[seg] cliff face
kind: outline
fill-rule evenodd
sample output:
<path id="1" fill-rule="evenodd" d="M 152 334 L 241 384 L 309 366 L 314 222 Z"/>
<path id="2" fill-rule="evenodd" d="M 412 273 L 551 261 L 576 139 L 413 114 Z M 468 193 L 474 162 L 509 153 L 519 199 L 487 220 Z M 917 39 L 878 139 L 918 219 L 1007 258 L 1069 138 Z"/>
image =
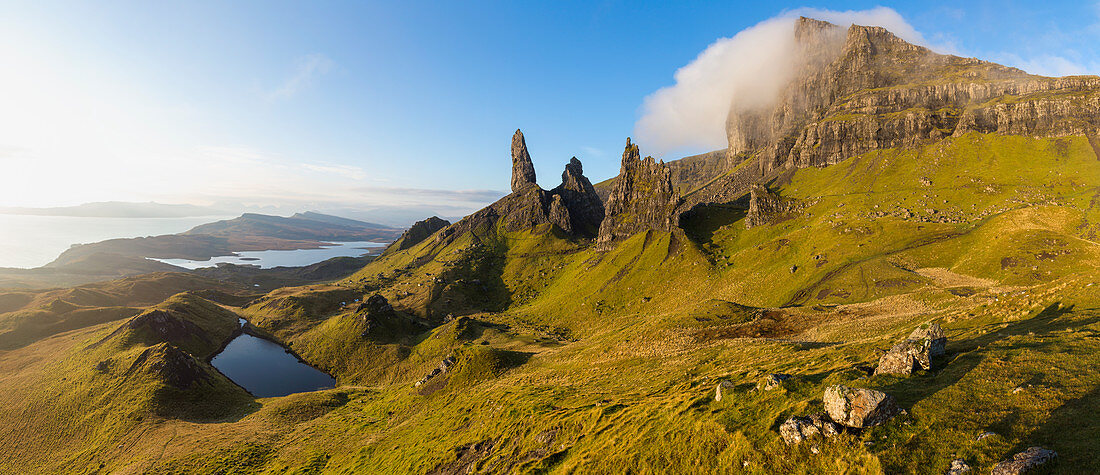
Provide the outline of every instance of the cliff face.
<path id="1" fill-rule="evenodd" d="M 1022 135 L 1055 136 L 1092 134 L 1097 128 L 1096 114 L 1100 111 L 1100 77 L 1049 78 L 1030 75 L 1019 70 L 979 60 L 938 54 L 906 42 L 883 28 L 853 25 L 846 30 L 825 22 L 803 18 L 797 22 L 794 33 L 798 44 L 798 73 L 771 107 L 754 110 L 732 109 L 726 122 L 730 156 L 757 156 L 759 176 L 766 177 L 781 169 L 828 165 L 874 149 L 910 146 L 972 131 Z"/>
<path id="2" fill-rule="evenodd" d="M 596 245 L 605 248 L 614 241 L 648 229 L 669 230 L 675 225 L 674 211 L 680 201 L 680 194 L 676 193 L 672 185 L 670 168 L 662 162 L 658 164 L 651 156 L 641 160 L 638 147 L 628 139 L 622 159 L 620 172 L 605 205 L 605 217 L 599 229 Z"/>

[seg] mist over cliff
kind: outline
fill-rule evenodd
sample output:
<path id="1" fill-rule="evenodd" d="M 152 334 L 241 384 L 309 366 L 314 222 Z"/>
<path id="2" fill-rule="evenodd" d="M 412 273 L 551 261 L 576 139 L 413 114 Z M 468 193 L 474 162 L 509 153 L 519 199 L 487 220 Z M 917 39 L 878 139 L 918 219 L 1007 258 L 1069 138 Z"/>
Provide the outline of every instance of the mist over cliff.
<path id="1" fill-rule="evenodd" d="M 710 45 L 691 62 L 675 72 L 675 85 L 662 88 L 645 98 L 641 109 L 642 115 L 635 125 L 636 141 L 652 155 L 661 156 L 674 152 L 713 150 L 727 147 L 726 119 L 731 110 L 738 111 L 764 110 L 773 106 L 783 89 L 794 77 L 799 64 L 806 62 L 793 33 L 798 17 L 805 16 L 827 21 L 845 28 L 852 24 L 884 27 L 906 41 L 925 46 L 926 40 L 893 9 L 878 7 L 860 11 L 833 11 L 806 8 L 788 11 L 739 32 L 732 37 L 719 39 Z M 844 37 L 836 36 L 838 46 Z"/>

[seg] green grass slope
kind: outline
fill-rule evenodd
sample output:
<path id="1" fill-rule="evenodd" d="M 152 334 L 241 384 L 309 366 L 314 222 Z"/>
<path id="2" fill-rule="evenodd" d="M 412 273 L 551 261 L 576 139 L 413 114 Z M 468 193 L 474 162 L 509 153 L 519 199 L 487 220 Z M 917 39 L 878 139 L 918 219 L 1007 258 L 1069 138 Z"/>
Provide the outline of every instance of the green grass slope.
<path id="1" fill-rule="evenodd" d="M 70 470 L 130 473 L 823 473 L 942 473 L 956 456 L 963 458 L 979 473 L 1028 446 L 1040 445 L 1060 452 L 1054 472 L 1085 473 L 1100 471 L 1094 455 L 1100 434 L 1100 301 L 1094 283 L 1100 280 L 1100 163 L 1084 136 L 1047 139 L 971 134 L 914 149 L 874 151 L 825 168 L 797 170 L 768 185 L 781 195 L 805 206 L 762 226 L 745 228 L 745 207 L 737 203 L 705 207 L 683 218 L 682 231 L 641 233 L 602 253 L 545 227 L 510 233 L 499 223 L 385 255 L 339 283 L 280 289 L 239 308 L 185 305 L 211 318 L 182 317 L 213 334 L 224 330 L 215 315 L 239 313 L 306 359 L 338 377 L 337 389 L 251 401 L 211 378 L 208 400 L 156 392 L 169 382 L 142 362 L 130 376 L 93 370 L 107 356 L 129 369 L 144 355 L 168 360 L 167 342 L 109 337 L 118 325 L 94 325 L 34 341 L 0 355 L 0 418 L 4 439 L 26 433 L 24 448 L 3 447 L 0 469 L 63 467 Z M 776 432 L 786 417 L 822 411 L 821 394 L 832 383 L 879 389 L 894 395 L 907 413 L 880 427 L 789 447 Z M 912 377 L 869 376 L 880 352 L 932 320 L 943 326 L 949 339 L 946 354 Z M 397 312 L 385 319 L 365 318 L 353 301 L 378 293 L 389 299 Z M 781 389 L 754 390 L 763 377 L 776 371 L 793 375 Z M 189 415 L 158 412 L 163 396 L 190 403 Z M 201 403 L 227 400 L 218 417 Z M 26 296 L 10 295 L 0 305 L 25 305 Z M 203 345 L 180 341 L 171 344 L 197 353 Z M 714 388 L 723 380 L 732 383 L 717 402 Z M 36 459 L 52 452 L 66 465 Z M 57 400 L 59 406 L 18 401 Z"/>

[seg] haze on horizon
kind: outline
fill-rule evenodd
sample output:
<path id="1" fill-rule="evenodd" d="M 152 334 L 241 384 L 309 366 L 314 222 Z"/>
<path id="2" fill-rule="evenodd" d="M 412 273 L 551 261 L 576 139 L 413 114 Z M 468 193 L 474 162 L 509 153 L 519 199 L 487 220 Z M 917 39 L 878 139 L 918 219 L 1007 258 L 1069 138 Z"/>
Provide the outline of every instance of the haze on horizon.
<path id="1" fill-rule="evenodd" d="M 326 5 L 290 2 L 150 4 L 146 3 L 10 2 L 0 9 L 0 62 L 9 73 L 0 78 L 0 208 L 69 206 L 98 201 L 148 201 L 288 213 L 307 210 L 407 208 L 457 217 L 503 196 L 508 182 L 508 139 L 515 128 L 523 128 L 543 185 L 551 188 L 568 157 L 577 156 L 594 182 L 616 175 L 623 141 L 632 134 L 645 153 L 668 160 L 723 147 L 726 101 L 770 94 L 759 86 L 778 83 L 783 67 L 765 61 L 783 49 L 774 35 L 800 13 L 839 23 L 876 24 L 940 52 L 979 57 L 1045 75 L 1100 73 L 1100 57 L 1091 45 L 1100 37 L 1100 4 L 983 2 L 966 5 L 942 2 L 883 7 L 863 2 L 837 2 L 824 9 L 809 9 L 796 2 L 778 6 L 715 4 L 679 5 L 573 2 L 569 5 L 454 4 Z"/>

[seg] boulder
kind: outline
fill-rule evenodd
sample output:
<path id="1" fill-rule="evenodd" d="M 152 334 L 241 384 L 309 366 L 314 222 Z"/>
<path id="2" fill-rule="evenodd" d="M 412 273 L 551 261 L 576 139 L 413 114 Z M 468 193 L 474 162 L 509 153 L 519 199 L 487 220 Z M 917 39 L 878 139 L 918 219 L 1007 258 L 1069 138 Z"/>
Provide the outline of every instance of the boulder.
<path id="1" fill-rule="evenodd" d="M 723 397 L 723 389 L 730 389 L 734 387 L 733 383 L 727 380 L 723 380 L 716 385 L 715 394 L 715 401 L 721 401 Z"/>
<path id="2" fill-rule="evenodd" d="M 828 415 L 833 421 L 849 427 L 862 429 L 881 425 L 899 413 L 899 408 L 894 398 L 886 393 L 869 389 L 859 388 L 851 388 L 841 385 L 835 385 L 826 389 L 823 398 L 824 405 Z"/>
<path id="3" fill-rule="evenodd" d="M 945 347 L 947 339 L 941 327 L 936 323 L 926 323 L 915 329 L 909 336 L 908 340 L 928 341 L 929 345 L 929 353 L 931 357 L 937 357 L 945 354 Z"/>
<path id="4" fill-rule="evenodd" d="M 1027 473 L 1039 468 L 1054 460 L 1058 456 L 1055 451 L 1036 446 L 1033 446 L 1020 453 L 1014 455 L 1012 459 L 1003 461 L 995 465 L 992 471 L 992 475 L 1013 475 Z"/>
<path id="5" fill-rule="evenodd" d="M 931 358 L 943 355 L 945 351 L 946 337 L 938 324 L 930 323 L 919 327 L 905 340 L 896 344 L 888 351 L 880 357 L 879 364 L 875 371 L 875 375 L 886 374 L 894 374 L 909 375 L 918 369 L 932 370 Z"/>
<path id="6" fill-rule="evenodd" d="M 959 475 L 971 471 L 971 467 L 962 459 L 954 459 L 951 463 L 946 473 L 948 475 Z"/>
<path id="7" fill-rule="evenodd" d="M 789 380 L 791 376 L 787 374 L 776 373 L 767 375 L 756 387 L 765 391 L 773 390 L 782 387 L 785 381 Z"/>
<path id="8" fill-rule="evenodd" d="M 779 431 L 781 436 L 787 444 L 796 444 L 801 442 L 818 436 L 825 437 L 832 437 L 840 433 L 840 427 L 829 419 L 825 414 L 814 414 L 814 415 L 802 417 L 796 416 L 790 418 L 779 426 Z"/>

